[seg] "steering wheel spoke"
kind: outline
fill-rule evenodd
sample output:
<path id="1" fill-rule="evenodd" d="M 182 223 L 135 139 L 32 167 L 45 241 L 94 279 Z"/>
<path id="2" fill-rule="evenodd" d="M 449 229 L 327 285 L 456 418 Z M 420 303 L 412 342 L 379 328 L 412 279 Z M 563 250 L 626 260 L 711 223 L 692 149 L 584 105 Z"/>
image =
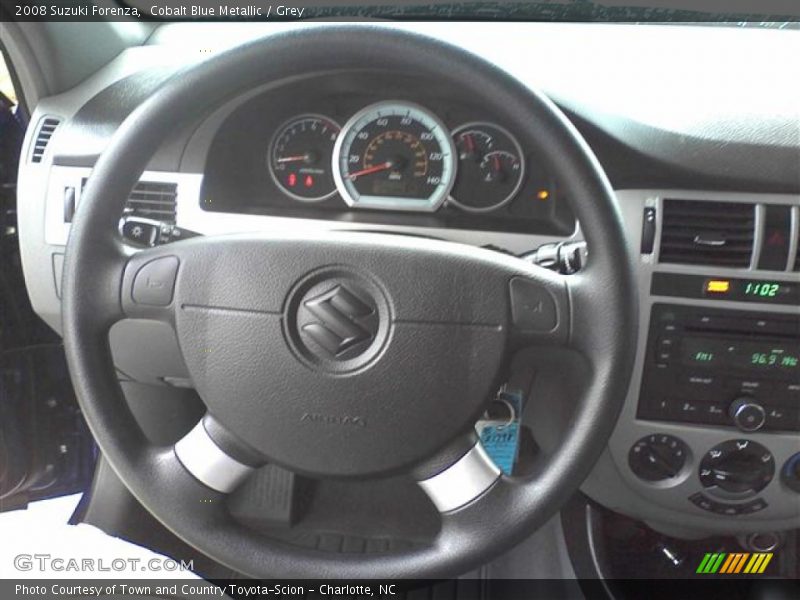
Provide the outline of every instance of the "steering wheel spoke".
<path id="1" fill-rule="evenodd" d="M 420 487 L 428 496 L 440 513 L 447 514 L 459 510 L 472 503 L 495 485 L 501 479 L 501 471 L 491 459 L 473 431 L 469 434 L 460 437 L 442 450 L 434 457 L 416 469 L 413 473 Z"/>
<path id="2" fill-rule="evenodd" d="M 240 440 L 208 413 L 174 446 L 175 454 L 182 465 L 193 477 L 208 488 L 221 493 L 229 493 L 236 489 L 255 469 L 266 463 L 266 459 L 258 452 Z"/>

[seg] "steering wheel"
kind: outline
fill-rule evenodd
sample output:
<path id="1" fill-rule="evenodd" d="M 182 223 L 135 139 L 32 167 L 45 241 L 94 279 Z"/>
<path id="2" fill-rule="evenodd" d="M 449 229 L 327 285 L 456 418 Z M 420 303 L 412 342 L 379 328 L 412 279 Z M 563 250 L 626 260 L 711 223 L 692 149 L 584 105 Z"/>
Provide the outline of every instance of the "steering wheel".
<path id="1" fill-rule="evenodd" d="M 141 504 L 181 539 L 228 567 L 252 577 L 307 578 L 433 578 L 457 574 L 487 561 L 526 537 L 553 515 L 579 486 L 608 442 L 628 387 L 635 349 L 637 309 L 632 263 L 614 195 L 600 165 L 572 125 L 551 102 L 478 57 L 429 38 L 368 26 L 330 26 L 271 36 L 222 53 L 173 77 L 124 121 L 93 170 L 72 227 L 66 253 L 63 292 L 64 343 L 79 402 L 105 458 Z M 126 198 L 161 142 L 177 125 L 192 123 L 236 95 L 265 84 L 277 84 L 300 74 L 356 69 L 407 72 L 444 81 L 505 116 L 525 145 L 546 158 L 578 217 L 591 253 L 585 270 L 565 277 L 502 253 L 443 241 L 388 234 L 341 232 L 305 234 L 288 231 L 194 238 L 137 252 L 126 249 L 116 229 Z M 333 554 L 272 541 L 233 520 L 223 501 L 254 469 L 269 462 L 309 476 L 363 479 L 408 473 L 441 512 L 441 527 L 432 542 L 407 551 L 365 555 Z M 576 349 L 590 366 L 589 380 L 559 447 L 535 474 L 521 479 L 503 476 L 477 441 L 474 427 L 515 347 L 554 346 Z M 150 445 L 128 409 L 115 375 L 107 335 L 112 324 L 124 318 L 156 319 L 172 325 L 194 384 L 208 414 L 172 448 Z"/>

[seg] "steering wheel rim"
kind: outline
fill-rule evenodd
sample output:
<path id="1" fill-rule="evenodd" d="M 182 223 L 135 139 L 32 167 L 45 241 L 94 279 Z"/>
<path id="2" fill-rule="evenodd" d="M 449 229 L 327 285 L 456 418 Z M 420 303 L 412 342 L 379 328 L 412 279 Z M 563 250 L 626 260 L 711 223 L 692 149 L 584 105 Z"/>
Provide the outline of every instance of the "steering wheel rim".
<path id="1" fill-rule="evenodd" d="M 518 543 L 554 514 L 582 482 L 607 443 L 626 394 L 635 353 L 638 310 L 632 264 L 614 194 L 592 151 L 565 117 L 548 99 L 523 85 L 480 58 L 433 39 L 371 26 L 334 26 L 271 36 L 222 53 L 172 78 L 124 122 L 94 168 L 73 223 L 65 257 L 62 307 L 65 350 L 79 402 L 104 456 L 135 497 L 178 537 L 230 568 L 253 577 L 312 578 L 433 578 L 461 573 Z M 208 242 L 192 240 L 131 255 L 119 238 L 115 227 L 128 195 L 156 149 L 178 122 L 188 124 L 240 92 L 312 70 L 319 72 L 340 69 L 382 69 L 412 72 L 445 80 L 468 90 L 488 105 L 500 106 L 524 143 L 545 151 L 552 169 L 567 192 L 592 254 L 585 270 L 566 279 L 512 258 L 435 241 L 422 244 L 423 258 L 467 255 L 483 268 L 502 277 L 532 284 L 554 301 L 560 320 L 552 331 L 531 331 L 516 321 L 523 302 L 509 307 L 513 333 L 528 343 L 567 345 L 580 351 L 589 362 L 591 376 L 564 441 L 537 475 L 526 480 L 510 479 L 486 469 L 485 461 L 475 462 L 484 480 L 467 503 L 444 512 L 441 531 L 432 544 L 400 554 L 361 555 L 331 554 L 288 546 L 267 539 L 236 524 L 223 508 L 224 495 L 190 473 L 174 449 L 150 446 L 126 405 L 114 372 L 107 334 L 114 322 L 127 317 L 165 318 L 161 308 L 136 306 L 129 298 L 137 271 L 148 262 L 177 254 L 185 261 Z M 475 453 L 474 437 L 464 433 L 423 461 L 417 461 L 412 471 L 418 480 L 432 480 Z M 227 436 L 223 428 L 209 439 L 244 466 L 259 453 L 235 435 Z M 354 244 L 390 249 L 403 244 L 364 233 Z M 275 235 L 237 240 L 238 247 L 290 243 Z M 213 418 L 199 431 L 214 432 Z M 336 245 L 338 237 L 321 242 Z"/>

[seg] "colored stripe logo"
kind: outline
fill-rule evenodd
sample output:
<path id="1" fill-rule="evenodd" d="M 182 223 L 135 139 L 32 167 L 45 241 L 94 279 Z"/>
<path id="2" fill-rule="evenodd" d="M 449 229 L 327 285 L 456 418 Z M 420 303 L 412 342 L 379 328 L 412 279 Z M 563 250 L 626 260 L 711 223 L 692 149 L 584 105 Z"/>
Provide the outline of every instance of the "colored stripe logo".
<path id="1" fill-rule="evenodd" d="M 773 557 L 773 553 L 706 553 L 696 571 L 697 574 L 763 574 Z"/>

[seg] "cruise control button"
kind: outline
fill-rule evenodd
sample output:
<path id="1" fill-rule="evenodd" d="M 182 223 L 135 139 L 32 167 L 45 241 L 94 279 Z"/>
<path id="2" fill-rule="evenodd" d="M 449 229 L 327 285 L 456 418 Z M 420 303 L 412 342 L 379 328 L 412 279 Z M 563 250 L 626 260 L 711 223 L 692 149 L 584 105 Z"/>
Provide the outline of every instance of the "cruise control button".
<path id="1" fill-rule="evenodd" d="M 179 262 L 177 257 L 169 256 L 150 261 L 141 267 L 136 274 L 133 285 L 132 298 L 135 303 L 154 306 L 168 306 L 172 301 L 175 283 Z"/>

